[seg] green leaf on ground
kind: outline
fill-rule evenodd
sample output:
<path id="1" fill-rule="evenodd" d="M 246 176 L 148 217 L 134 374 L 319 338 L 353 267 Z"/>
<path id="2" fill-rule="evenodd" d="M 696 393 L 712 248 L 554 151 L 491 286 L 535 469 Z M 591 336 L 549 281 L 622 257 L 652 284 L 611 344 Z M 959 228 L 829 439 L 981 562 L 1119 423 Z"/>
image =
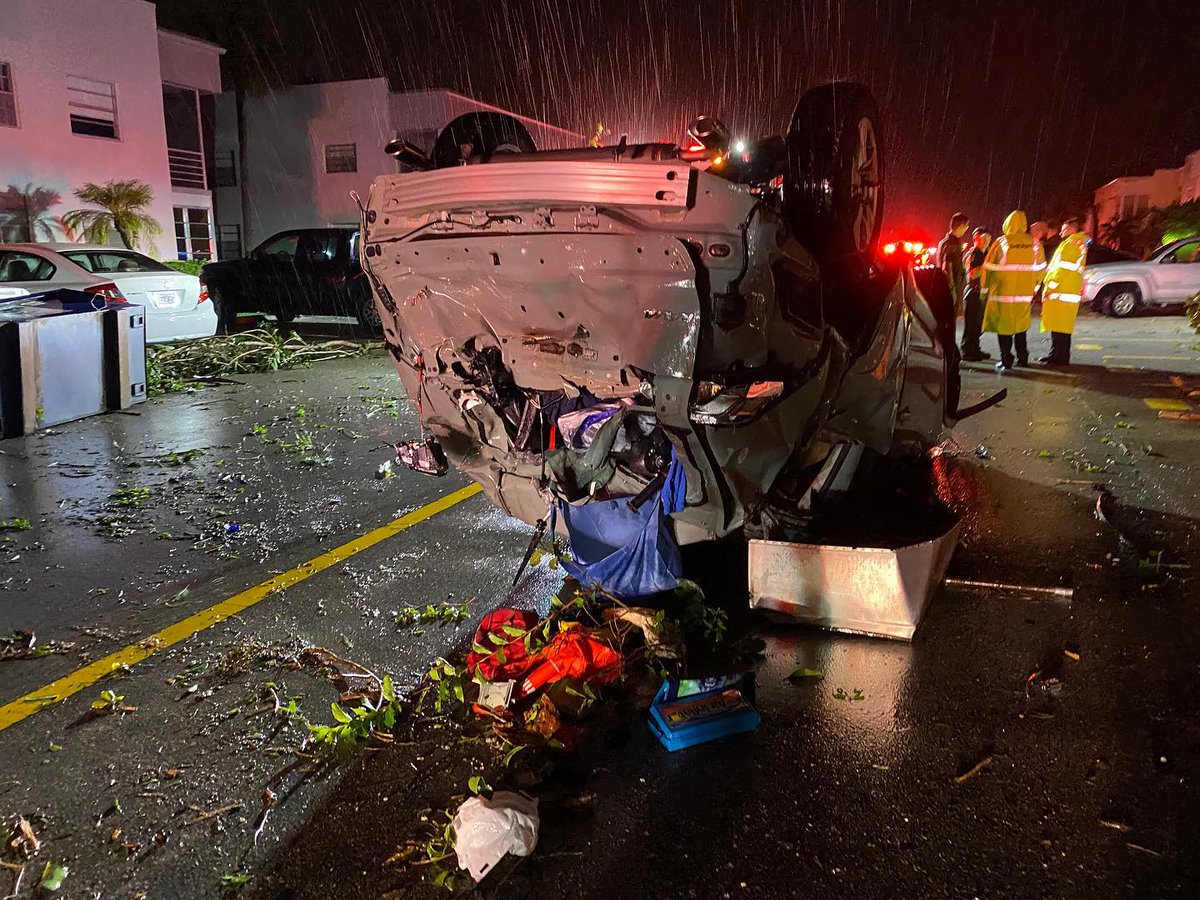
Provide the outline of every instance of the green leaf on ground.
<path id="1" fill-rule="evenodd" d="M 819 680 L 824 678 L 824 671 L 810 668 L 802 667 L 796 669 L 788 676 L 788 680 L 796 681 L 807 680 Z"/>
<path id="2" fill-rule="evenodd" d="M 68 874 L 69 870 L 67 866 L 53 861 L 46 861 L 39 884 L 40 889 L 47 892 L 57 892 L 62 886 Z"/>

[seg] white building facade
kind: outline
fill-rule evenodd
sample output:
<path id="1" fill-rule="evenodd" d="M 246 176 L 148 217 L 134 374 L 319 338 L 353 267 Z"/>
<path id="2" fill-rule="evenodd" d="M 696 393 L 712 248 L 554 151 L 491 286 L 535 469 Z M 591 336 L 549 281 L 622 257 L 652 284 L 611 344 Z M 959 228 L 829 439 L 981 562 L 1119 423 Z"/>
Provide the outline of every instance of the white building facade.
<path id="1" fill-rule="evenodd" d="M 2 0 L 0 15 L 0 241 L 77 239 L 63 230 L 62 214 L 85 206 L 72 193 L 86 183 L 133 180 L 145 182 L 154 194 L 148 212 L 161 226 L 162 234 L 138 249 L 162 259 L 213 258 L 215 250 L 211 180 L 214 97 L 220 92 L 220 46 L 157 28 L 154 5 L 143 0 Z"/>
<path id="2" fill-rule="evenodd" d="M 1098 223 L 1106 224 L 1140 215 L 1150 209 L 1161 209 L 1177 203 L 1200 200 L 1200 149 L 1187 156 L 1183 165 L 1177 168 L 1159 168 L 1152 175 L 1123 177 L 1112 180 L 1096 190 L 1094 194 L 1094 203 Z"/>
<path id="3" fill-rule="evenodd" d="M 446 90 L 392 92 L 386 79 L 378 78 L 301 86 L 243 97 L 245 143 L 239 154 L 236 97 L 227 93 L 218 98 L 216 116 L 216 205 L 220 254 L 225 257 L 248 251 L 272 235 L 287 229 L 358 224 L 359 213 L 350 193 L 356 190 L 364 199 L 375 176 L 399 171 L 397 161 L 383 151 L 392 138 L 405 138 L 428 152 L 441 128 L 461 114 L 477 111 L 495 111 L 514 116 L 523 123 L 540 149 L 584 146 L 586 137 Z"/>

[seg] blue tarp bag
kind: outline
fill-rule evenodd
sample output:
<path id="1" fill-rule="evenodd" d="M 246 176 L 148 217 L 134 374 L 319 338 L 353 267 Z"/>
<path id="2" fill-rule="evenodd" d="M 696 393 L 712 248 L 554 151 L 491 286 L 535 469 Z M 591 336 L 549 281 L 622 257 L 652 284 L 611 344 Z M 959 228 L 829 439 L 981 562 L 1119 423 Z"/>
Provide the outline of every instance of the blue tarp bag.
<path id="1" fill-rule="evenodd" d="M 572 506 L 564 501 L 559 501 L 559 509 L 569 532 L 572 559 L 563 561 L 564 569 L 586 587 L 598 586 L 623 599 L 630 600 L 674 589 L 682 572 L 682 564 L 679 550 L 664 517 L 683 508 L 686 486 L 683 468 L 673 456 L 664 484 L 658 496 L 644 503 L 637 511 L 629 509 L 628 498 L 587 503 L 581 506 Z"/>

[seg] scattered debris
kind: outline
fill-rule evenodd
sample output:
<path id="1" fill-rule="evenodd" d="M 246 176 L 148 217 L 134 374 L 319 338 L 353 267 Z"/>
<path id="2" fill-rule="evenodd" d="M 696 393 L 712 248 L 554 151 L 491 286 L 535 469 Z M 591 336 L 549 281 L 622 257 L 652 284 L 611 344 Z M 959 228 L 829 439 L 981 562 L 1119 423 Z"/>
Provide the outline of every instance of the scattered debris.
<path id="1" fill-rule="evenodd" d="M 537 844 L 539 827 L 538 800 L 510 791 L 496 791 L 490 799 L 474 796 L 464 800 L 452 822 L 455 838 L 454 848 L 460 868 L 466 869 L 476 882 L 480 882 L 505 855 L 530 856 Z"/>
<path id="2" fill-rule="evenodd" d="M 266 327 L 229 335 L 223 335 L 176 344 L 147 345 L 146 352 L 147 386 L 151 395 L 183 390 L 191 384 L 209 383 L 228 375 L 308 367 L 315 362 L 362 355 L 373 349 L 376 345 L 345 340 L 336 340 L 312 343 L 295 334 L 284 336 L 274 328 Z"/>
<path id="3" fill-rule="evenodd" d="M 235 895 L 239 893 L 251 879 L 251 875 L 240 873 L 231 873 L 229 874 L 223 874 L 220 878 L 220 886 L 222 895 L 227 897 Z"/>
<path id="4" fill-rule="evenodd" d="M 104 689 L 100 694 L 98 698 L 92 702 L 88 710 L 77 720 L 67 727 L 74 728 L 100 718 L 115 714 L 125 714 L 137 711 L 138 707 L 124 704 L 125 696 L 110 689 Z"/>
<path id="5" fill-rule="evenodd" d="M 228 813 L 242 809 L 243 804 L 239 801 L 235 801 L 212 810 L 206 811 L 199 807 L 190 804 L 187 809 L 197 814 L 196 817 L 185 822 L 183 826 L 187 827 L 202 823 L 219 817 Z"/>
<path id="6" fill-rule="evenodd" d="M 28 858 L 37 853 L 41 847 L 41 841 L 37 836 L 31 823 L 23 816 L 19 816 L 13 827 L 13 835 L 9 842 L 9 846 L 19 857 Z"/>
<path id="7" fill-rule="evenodd" d="M 456 605 L 443 602 L 439 604 L 428 604 L 423 607 L 410 606 L 404 607 L 393 613 L 395 624 L 402 628 L 411 626 L 419 623 L 456 624 L 466 619 L 468 612 L 469 603 L 461 605 Z"/>
<path id="8" fill-rule="evenodd" d="M 34 659 L 57 654 L 64 654 L 75 648 L 74 642 L 54 641 L 48 641 L 38 645 L 35 632 L 28 629 L 18 629 L 13 632 L 12 637 L 0 638 L 0 661 L 19 659 Z"/>
<path id="9" fill-rule="evenodd" d="M 999 582 L 946 577 L 942 580 L 944 584 L 955 587 L 984 588 L 1017 593 L 1028 593 L 1045 594 L 1069 598 L 1073 597 L 1073 588 L 1055 587 L 1048 587 Z"/>
<path id="10" fill-rule="evenodd" d="M 788 681 L 799 682 L 813 680 L 820 680 L 824 678 L 824 672 L 820 670 L 805 667 L 801 667 L 794 670 L 788 677 Z"/>
<path id="11" fill-rule="evenodd" d="M 48 860 L 44 866 L 39 884 L 41 890 L 52 894 L 60 890 L 69 872 L 68 867 L 60 863 Z"/>
<path id="12" fill-rule="evenodd" d="M 1128 849 L 1143 853 L 1157 858 L 1161 858 L 1164 855 L 1160 852 L 1132 842 L 1126 842 L 1126 846 Z"/>
<path id="13" fill-rule="evenodd" d="M 961 774 L 955 776 L 953 780 L 955 784 L 961 784 L 972 778 L 992 765 L 993 759 L 992 755 L 986 755 L 979 760 L 967 770 Z"/>
<path id="14" fill-rule="evenodd" d="M 667 620 L 665 611 L 639 607 L 617 606 L 603 610 L 603 617 L 605 621 L 623 626 L 639 629 L 642 633 L 647 651 L 659 659 L 670 660 L 683 660 L 685 652 L 682 627 L 677 623 Z"/>
<path id="15" fill-rule="evenodd" d="M 1045 672 L 1041 670 L 1036 670 L 1028 676 L 1026 683 L 1026 695 L 1031 698 L 1038 693 L 1052 697 L 1056 697 L 1061 694 L 1064 684 L 1058 675 Z"/>
<path id="16" fill-rule="evenodd" d="M 1126 833 L 1132 830 L 1130 826 L 1120 821 L 1101 818 L 1097 823 L 1104 827 L 1116 830 L 1122 833 Z"/>
<path id="17" fill-rule="evenodd" d="M 663 683 L 650 708 L 650 728 L 667 750 L 675 751 L 731 735 L 756 730 L 761 722 L 759 715 L 746 699 L 743 691 L 754 683 L 752 673 L 721 679 L 724 683 L 714 689 L 691 694 L 680 694 L 681 683 L 668 680 Z"/>
<path id="18" fill-rule="evenodd" d="M 22 863 L 11 863 L 0 860 L 0 867 L 6 869 L 13 874 L 13 886 L 11 892 L 5 896 L 5 900 L 10 900 L 19 896 L 26 866 Z"/>
<path id="19" fill-rule="evenodd" d="M 359 704 L 348 711 L 335 703 L 330 704 L 335 723 L 331 725 L 308 725 L 310 741 L 329 752 L 348 752 L 358 748 L 372 739 L 386 742 L 391 740 L 391 732 L 402 708 L 401 703 L 397 700 L 390 678 L 385 675 L 380 683 L 378 699 L 356 694 Z"/>
<path id="20" fill-rule="evenodd" d="M 396 456 L 395 460 L 397 464 L 419 473 L 441 477 L 448 472 L 449 462 L 442 447 L 432 435 L 427 435 L 423 440 L 402 442 L 395 445 Z"/>
<path id="21" fill-rule="evenodd" d="M 277 799 L 276 793 L 269 788 L 263 790 L 262 799 L 262 809 L 255 824 L 255 829 L 252 842 L 252 846 L 257 846 L 258 841 L 266 825 L 270 813 Z"/>

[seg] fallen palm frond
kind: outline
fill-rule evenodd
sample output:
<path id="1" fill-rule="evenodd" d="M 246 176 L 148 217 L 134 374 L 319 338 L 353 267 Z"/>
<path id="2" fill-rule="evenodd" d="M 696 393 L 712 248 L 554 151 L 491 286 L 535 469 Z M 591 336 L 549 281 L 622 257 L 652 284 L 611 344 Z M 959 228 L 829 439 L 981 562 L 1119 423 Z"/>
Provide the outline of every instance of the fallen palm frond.
<path id="1" fill-rule="evenodd" d="M 311 342 L 296 334 L 285 336 L 270 326 L 238 333 L 175 344 L 148 346 L 146 352 L 148 392 L 152 395 L 185 389 L 190 383 L 232 375 L 283 370 L 310 366 L 314 362 L 361 355 L 372 349 L 375 344 L 346 340 Z"/>

